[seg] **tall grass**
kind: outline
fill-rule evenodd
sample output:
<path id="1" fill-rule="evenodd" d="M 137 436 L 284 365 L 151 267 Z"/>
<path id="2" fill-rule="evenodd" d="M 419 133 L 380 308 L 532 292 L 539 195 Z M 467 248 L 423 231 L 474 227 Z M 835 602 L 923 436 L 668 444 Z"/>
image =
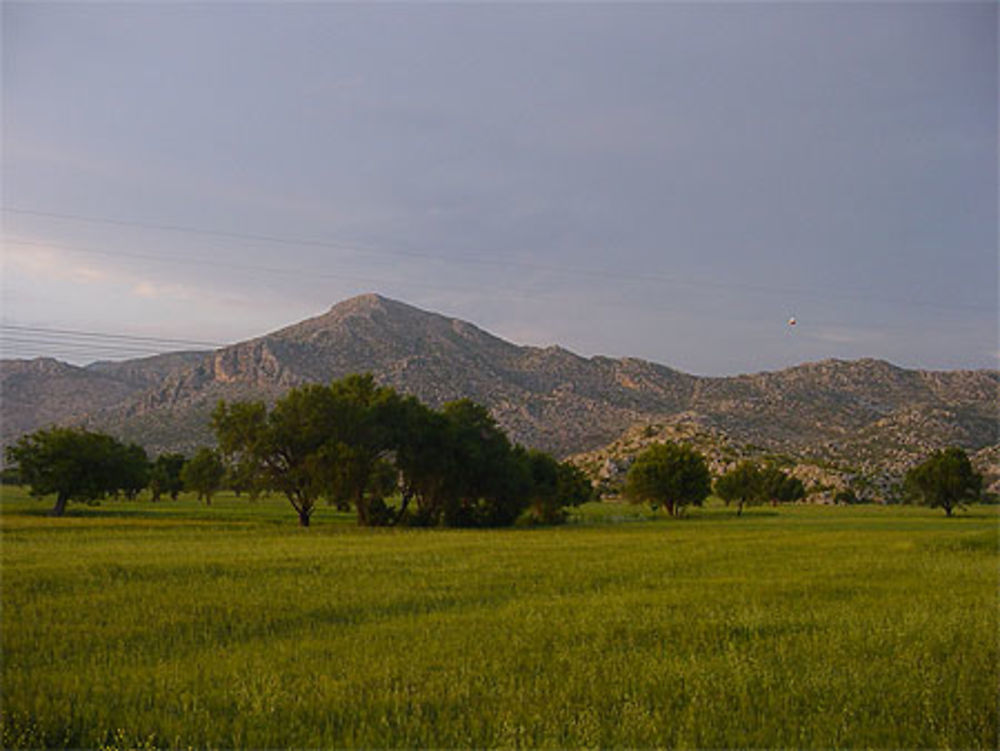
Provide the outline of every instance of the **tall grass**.
<path id="1" fill-rule="evenodd" d="M 311 530 L 301 530 L 281 501 L 220 498 L 209 510 L 185 501 L 79 507 L 66 520 L 47 519 L 41 506 L 5 489 L 2 519 L 3 747 L 205 748 L 364 747 L 920 747 L 997 748 L 998 516 L 982 506 L 955 520 L 922 508 L 758 508 L 737 519 L 729 509 L 708 509 L 676 521 L 624 507 L 591 506 L 564 528 L 491 531 L 357 529 L 348 516 L 325 509 Z"/>

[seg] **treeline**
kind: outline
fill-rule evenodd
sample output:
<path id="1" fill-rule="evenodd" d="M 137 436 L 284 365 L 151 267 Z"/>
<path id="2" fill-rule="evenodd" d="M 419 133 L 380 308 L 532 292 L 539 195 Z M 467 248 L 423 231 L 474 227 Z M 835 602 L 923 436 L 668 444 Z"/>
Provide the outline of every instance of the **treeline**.
<path id="1" fill-rule="evenodd" d="M 90 502 L 117 493 L 133 500 L 146 487 L 155 501 L 166 493 L 175 498 L 182 488 L 192 491 L 208 503 L 223 484 L 254 497 L 266 491 L 283 494 L 296 512 L 301 526 L 308 526 L 318 503 L 325 501 L 343 510 L 356 509 L 359 524 L 367 526 L 395 525 L 473 527 L 508 526 L 521 517 L 548 525 L 565 520 L 567 508 L 591 499 L 594 490 L 581 470 L 548 454 L 512 443 L 483 406 L 465 399 L 447 404 L 438 410 L 375 383 L 371 375 L 353 375 L 327 385 L 308 385 L 291 390 L 269 410 L 263 402 L 219 402 L 211 417 L 219 449 L 202 448 L 189 460 L 178 454 L 164 454 L 151 463 L 143 449 L 102 434 L 67 428 L 49 428 L 23 437 L 5 454 L 23 483 L 31 485 L 32 495 L 57 495 L 51 515 L 63 515 L 68 500 Z"/>
<path id="2" fill-rule="evenodd" d="M 454 401 L 435 411 L 417 399 L 376 384 L 370 375 L 353 375 L 327 385 L 307 385 L 288 392 L 269 412 L 262 402 L 219 403 L 212 416 L 212 426 L 226 464 L 247 488 L 283 493 L 297 513 L 301 526 L 308 526 L 317 503 L 324 499 L 342 509 L 355 508 L 360 524 L 370 526 L 395 525 L 473 527 L 510 525 L 527 510 L 536 521 L 551 524 L 565 519 L 565 508 L 590 500 L 593 488 L 582 471 L 545 453 L 512 444 L 485 407 L 468 400 Z M 398 496 L 399 506 L 386 502 Z"/>
<path id="3" fill-rule="evenodd" d="M 49 428 L 25 436 L 6 450 L 5 482 L 15 479 L 30 486 L 33 496 L 57 495 L 51 515 L 62 516 L 68 501 L 92 502 L 111 494 L 133 499 L 147 487 L 153 501 L 188 489 L 207 503 L 223 485 L 254 498 L 265 491 L 284 494 L 306 528 L 318 504 L 324 501 L 344 511 L 355 510 L 361 526 L 499 527 L 523 520 L 550 525 L 566 520 L 568 508 L 591 500 L 596 493 L 580 468 L 511 442 L 482 405 L 463 399 L 434 410 L 417 399 L 376 384 L 371 375 L 353 375 L 327 385 L 314 384 L 292 389 L 269 410 L 262 401 L 219 402 L 210 419 L 219 448 L 200 448 L 190 460 L 179 454 L 164 454 L 151 462 L 142 448 L 102 434 L 67 428 Z M 772 465 L 745 461 L 713 480 L 704 456 L 687 445 L 655 444 L 634 459 L 626 477 L 625 496 L 634 503 L 649 503 L 679 517 L 687 505 L 700 505 L 713 492 L 740 515 L 745 506 L 800 500 L 805 494 L 802 482 Z M 981 498 L 982 480 L 961 448 L 940 450 L 907 472 L 904 483 L 907 500 L 951 512 Z"/>

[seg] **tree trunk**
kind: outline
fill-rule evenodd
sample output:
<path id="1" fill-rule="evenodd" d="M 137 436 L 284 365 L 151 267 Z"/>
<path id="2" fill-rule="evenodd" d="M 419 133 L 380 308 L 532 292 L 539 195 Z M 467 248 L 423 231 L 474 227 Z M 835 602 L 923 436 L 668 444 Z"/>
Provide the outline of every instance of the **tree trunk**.
<path id="1" fill-rule="evenodd" d="M 59 493 L 55 505 L 50 511 L 48 515 L 52 517 L 59 517 L 63 516 L 68 499 L 68 497 L 63 493 Z"/>
<path id="2" fill-rule="evenodd" d="M 742 500 L 738 503 L 737 512 L 737 516 L 741 516 L 742 514 L 744 504 Z"/>
<path id="3" fill-rule="evenodd" d="M 952 506 L 948 505 L 945 505 L 944 508 L 946 512 L 946 516 L 951 518 L 952 514 Z"/>
<path id="4" fill-rule="evenodd" d="M 310 512 L 306 510 L 299 510 L 298 514 L 299 516 L 299 522 L 300 526 L 308 528 L 310 525 Z"/>
<path id="5" fill-rule="evenodd" d="M 413 491 L 407 491 L 402 493 L 401 505 L 391 521 L 391 525 L 394 526 L 403 518 L 407 510 L 409 504 L 413 496 Z"/>

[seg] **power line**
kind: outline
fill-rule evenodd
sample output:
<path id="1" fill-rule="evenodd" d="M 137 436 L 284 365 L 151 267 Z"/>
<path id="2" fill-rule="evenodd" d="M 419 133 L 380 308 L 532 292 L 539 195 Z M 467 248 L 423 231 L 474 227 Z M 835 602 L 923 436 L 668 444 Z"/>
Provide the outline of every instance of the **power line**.
<path id="1" fill-rule="evenodd" d="M 17 332 L 24 332 L 48 335 L 60 335 L 93 339 L 104 339 L 127 343 L 132 342 L 136 343 L 193 345 L 214 348 L 227 346 L 219 343 L 185 339 L 120 334 L 71 329 L 50 328 L 37 326 L 29 326 L 16 324 L 0 323 L 0 328 Z"/>
<path id="2" fill-rule="evenodd" d="M 12 207 L 0 207 L 2 212 L 73 221 L 195 234 L 278 244 L 308 246 L 393 256 L 417 258 L 452 264 L 458 263 L 520 268 L 562 275 L 572 274 L 597 278 L 723 290 L 740 290 L 779 295 L 797 295 L 855 302 L 874 302 L 898 306 L 977 311 L 994 311 L 996 306 L 956 303 L 944 303 L 784 287 L 738 283 L 731 283 L 700 279 L 682 279 L 653 273 L 638 275 L 612 270 L 542 264 L 531 262 L 482 258 L 450 258 L 417 251 L 395 250 L 335 242 L 258 234 L 240 233 L 181 225 L 162 224 L 74 214 L 31 210 Z M 214 262 L 196 258 L 170 258 L 154 255 L 77 248 L 39 242 L 8 240 L 10 244 L 49 247 L 75 252 L 135 258 L 181 264 L 187 263 L 233 269 L 238 268 L 263 272 L 302 275 L 311 277 L 345 279 L 344 275 L 312 270 Z M 391 280 L 367 278 L 360 281 L 386 283 Z M 439 285 L 422 284 L 440 289 Z"/>
<path id="3" fill-rule="evenodd" d="M 0 350 L 8 351 L 12 344 L 14 349 L 21 349 L 30 348 L 34 350 L 56 351 L 60 352 L 70 351 L 76 354 L 112 352 L 127 354 L 137 358 L 148 356 L 153 356 L 164 353 L 156 350 L 148 349 L 140 349 L 132 347 L 117 347 L 113 345 L 96 345 L 71 342 L 58 342 L 8 337 L 4 336 L 0 340 Z"/>

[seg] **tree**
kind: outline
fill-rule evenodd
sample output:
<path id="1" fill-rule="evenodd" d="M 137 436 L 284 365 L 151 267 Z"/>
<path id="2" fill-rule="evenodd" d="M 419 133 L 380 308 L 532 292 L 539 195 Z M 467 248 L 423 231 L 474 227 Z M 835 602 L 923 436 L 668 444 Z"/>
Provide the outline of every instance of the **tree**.
<path id="1" fill-rule="evenodd" d="M 456 494 L 453 479 L 455 465 L 458 460 L 449 420 L 442 414 L 429 408 L 413 396 L 401 399 L 394 424 L 395 434 L 392 441 L 395 457 L 395 464 L 400 474 L 401 498 L 400 517 L 418 526 L 432 526 L 441 523 L 445 508 Z M 409 510 L 411 502 L 415 502 L 415 509 Z"/>
<path id="2" fill-rule="evenodd" d="M 179 493 L 183 490 L 184 484 L 181 478 L 181 474 L 186 460 L 182 453 L 166 453 L 159 456 L 153 464 L 150 473 L 149 486 L 151 493 L 151 500 L 157 502 L 162 494 L 168 494 L 173 500 L 177 499 Z"/>
<path id="3" fill-rule="evenodd" d="M 400 413 L 400 398 L 392 388 L 378 386 L 371 374 L 348 376 L 331 384 L 329 388 L 333 409 L 332 419 L 328 426 L 330 435 L 325 451 L 333 471 L 327 481 L 335 497 L 346 499 L 353 503 L 358 513 L 358 523 L 365 526 L 379 526 L 394 523 L 397 518 L 383 500 L 396 489 L 395 473 L 388 461 L 394 438 L 398 435 L 397 425 Z"/>
<path id="4" fill-rule="evenodd" d="M 125 446 L 110 436 L 81 429 L 52 427 L 23 436 L 16 443 L 6 449 L 6 460 L 17 466 L 23 482 L 30 484 L 30 494 L 37 497 L 56 494 L 56 503 L 50 512 L 50 516 L 62 516 L 69 501 L 92 502 L 120 490 L 133 488 L 137 480 L 134 474 L 141 449 L 133 446 Z"/>
<path id="5" fill-rule="evenodd" d="M 536 450 L 523 451 L 523 460 L 527 462 L 531 484 L 529 495 L 529 504 L 533 520 L 543 524 L 558 524 L 567 520 L 566 507 L 577 506 L 590 500 L 593 496 L 593 488 L 588 478 L 579 468 L 566 462 L 559 462 L 549 454 Z"/>
<path id="6" fill-rule="evenodd" d="M 545 524 L 561 523 L 564 519 L 559 494 L 559 464 L 550 454 L 534 449 L 526 450 L 520 449 L 521 458 L 526 464 L 530 481 L 529 504 L 533 518 L 538 522 Z"/>
<path id="7" fill-rule="evenodd" d="M 527 465 L 514 451 L 505 433 L 499 428 L 486 407 L 466 399 L 445 404 L 441 411 L 447 421 L 447 437 L 452 454 L 449 470 L 443 521 L 447 526 L 472 527 L 508 526 L 513 523 L 526 506 L 531 479 Z"/>
<path id="8" fill-rule="evenodd" d="M 393 442 L 393 421 L 398 410 L 399 398 L 391 388 L 376 386 L 372 375 L 352 375 L 328 385 L 311 384 L 291 390 L 268 411 L 262 402 L 219 403 L 211 419 L 221 451 L 258 485 L 264 485 L 284 494 L 298 514 L 300 526 L 309 526 L 317 499 L 325 495 L 335 502 L 350 502 L 357 507 L 359 524 L 389 524 L 395 517 L 383 500 L 395 486 L 395 473 L 389 483 L 390 470 L 387 461 Z"/>
<path id="9" fill-rule="evenodd" d="M 148 486 L 150 478 L 151 466 L 146 453 L 143 448 L 135 444 L 123 445 L 119 444 L 114 448 L 117 453 L 117 464 L 119 476 L 118 483 L 118 488 L 128 500 L 135 500 L 139 493 Z"/>
<path id="10" fill-rule="evenodd" d="M 663 505 L 671 516 L 679 516 L 683 507 L 690 504 L 700 505 L 711 491 L 710 474 L 703 455 L 686 445 L 668 443 L 652 445 L 636 458 L 626 475 L 625 496 L 634 503 L 648 502 Z"/>
<path id="11" fill-rule="evenodd" d="M 835 505 L 853 505 L 860 502 L 852 489 L 848 488 L 838 490 L 834 495 L 833 500 Z"/>
<path id="12" fill-rule="evenodd" d="M 718 478 L 715 483 L 715 493 L 728 504 L 732 502 L 737 502 L 737 516 L 741 515 L 744 506 L 761 504 L 768 501 L 775 505 L 779 502 L 792 502 L 805 496 L 804 487 L 799 479 L 791 476 L 771 464 L 761 467 L 752 461 L 746 460 Z"/>
<path id="13" fill-rule="evenodd" d="M 741 516 L 744 505 L 757 504 L 763 500 L 763 479 L 757 463 L 747 460 L 742 462 L 716 479 L 715 484 L 715 493 L 728 504 L 732 502 L 737 503 L 737 516 Z"/>
<path id="14" fill-rule="evenodd" d="M 982 476 L 975 472 L 966 453 L 961 448 L 954 447 L 935 452 L 923 462 L 909 470 L 904 477 L 904 492 L 909 499 L 932 508 L 943 508 L 947 516 L 952 516 L 954 509 L 963 507 L 966 502 L 972 502 L 979 499 L 982 489 Z"/>
<path id="15" fill-rule="evenodd" d="M 805 491 L 803 483 L 797 478 L 789 475 L 772 465 L 766 465 L 761 471 L 761 490 L 762 500 L 770 501 L 773 506 L 780 502 L 793 502 L 805 498 Z"/>
<path id="16" fill-rule="evenodd" d="M 219 455 L 215 450 L 203 447 L 198 450 L 192 458 L 183 467 L 181 471 L 181 479 L 185 488 L 190 491 L 196 492 L 199 500 L 205 500 L 206 505 L 210 505 L 213 494 L 221 488 L 223 479 L 225 475 L 225 468 Z"/>
<path id="17" fill-rule="evenodd" d="M 284 493 L 298 513 L 301 526 L 308 526 L 317 498 L 326 497 L 339 506 L 353 503 L 361 525 L 389 525 L 405 520 L 421 524 L 443 523 L 454 526 L 496 526 L 513 523 L 524 506 L 530 482 L 526 467 L 518 461 L 505 434 L 496 425 L 486 408 L 466 400 L 446 404 L 440 413 L 431 410 L 412 397 L 402 398 L 391 388 L 378 386 L 371 375 L 352 375 L 326 386 L 312 384 L 289 391 L 269 413 L 263 403 L 220 403 L 211 417 L 220 448 L 232 462 L 245 463 L 270 487 Z M 403 493 L 400 509 L 392 508 L 385 500 L 398 489 Z M 412 513 L 408 506 L 415 499 L 417 508 Z"/>
<path id="18" fill-rule="evenodd" d="M 596 493 L 593 485 L 583 470 L 565 460 L 558 465 L 558 495 L 560 503 L 563 507 L 575 507 L 594 500 Z"/>
<path id="19" fill-rule="evenodd" d="M 212 415 L 212 425 L 221 451 L 233 461 L 248 464 L 251 476 L 262 478 L 274 489 L 284 494 L 298 515 L 300 526 L 309 527 L 316 500 L 325 489 L 318 469 L 321 465 L 321 453 L 330 436 L 322 423 L 330 418 L 327 389 L 319 385 L 311 385 L 290 390 L 269 413 L 263 402 L 238 402 L 230 404 L 220 400 Z"/>

